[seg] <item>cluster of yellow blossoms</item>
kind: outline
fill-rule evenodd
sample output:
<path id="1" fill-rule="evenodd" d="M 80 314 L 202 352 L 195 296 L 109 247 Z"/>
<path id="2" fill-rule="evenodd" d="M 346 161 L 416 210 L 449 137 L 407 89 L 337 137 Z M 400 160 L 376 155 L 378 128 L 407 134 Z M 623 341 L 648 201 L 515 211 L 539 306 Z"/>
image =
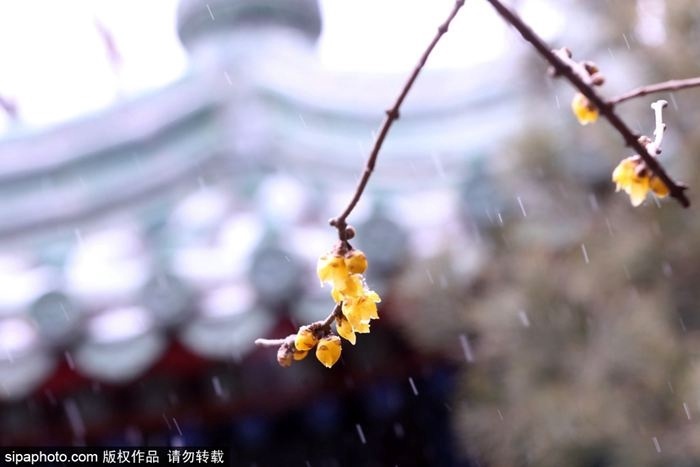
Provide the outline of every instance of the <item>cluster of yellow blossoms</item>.
<path id="1" fill-rule="evenodd" d="M 646 167 L 640 156 L 636 155 L 622 160 L 614 170 L 612 174 L 612 180 L 616 185 L 616 191 L 624 190 L 630 197 L 631 204 L 636 207 L 643 203 L 650 191 L 660 198 L 668 196 L 669 190 L 667 186 Z M 583 94 L 577 93 L 572 100 L 571 106 L 574 114 L 581 125 L 593 123 L 598 119 L 599 111 Z M 592 64 L 585 69 L 595 77 L 598 71 Z M 599 81 L 592 84 L 596 85 L 603 82 Z"/>
<path id="2" fill-rule="evenodd" d="M 645 199 L 649 191 L 653 192 L 657 196 L 661 198 L 668 196 L 669 192 L 668 187 L 645 166 L 640 156 L 633 156 L 625 159 L 616 167 L 612 174 L 612 180 L 616 185 L 616 192 L 622 189 L 630 196 L 630 200 L 633 206 L 639 206 Z"/>
<path id="3" fill-rule="evenodd" d="M 367 260 L 365 255 L 362 251 L 354 249 L 343 255 L 333 252 L 322 256 L 318 261 L 317 274 L 322 283 L 328 283 L 332 285 L 331 296 L 337 304 L 341 304 L 342 313 L 337 315 L 335 319 L 337 333 L 354 345 L 356 341 L 355 333 L 368 333 L 370 329 L 370 321 L 379 318 L 376 304 L 380 302 L 380 296 L 375 292 L 368 289 L 362 275 L 367 267 Z"/>
<path id="4" fill-rule="evenodd" d="M 329 369 L 339 360 L 342 348 L 340 335 L 354 345 L 356 341 L 356 333 L 369 333 L 371 320 L 379 318 L 377 308 L 380 298 L 377 293 L 367 288 L 363 275 L 368 264 L 365 254 L 361 250 L 344 248 L 342 243 L 339 247 L 319 258 L 317 266 L 317 274 L 322 284 L 328 283 L 332 286 L 331 295 L 336 304 L 336 309 L 333 318 L 338 336 L 332 333 L 329 325 L 319 322 L 300 327 L 292 342 L 284 343 L 277 354 L 280 365 L 287 366 L 294 360 L 300 360 L 306 357 L 309 351 L 316 347 L 316 358 Z"/>

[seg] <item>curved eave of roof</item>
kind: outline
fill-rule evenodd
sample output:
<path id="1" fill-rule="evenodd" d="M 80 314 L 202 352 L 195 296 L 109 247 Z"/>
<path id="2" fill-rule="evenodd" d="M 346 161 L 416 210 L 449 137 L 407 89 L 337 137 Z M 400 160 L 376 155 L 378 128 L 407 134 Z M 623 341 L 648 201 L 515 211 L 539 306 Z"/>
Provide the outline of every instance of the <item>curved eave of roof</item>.
<path id="1" fill-rule="evenodd" d="M 186 78 L 167 87 L 93 114 L 47 129 L 32 130 L 0 142 L 0 195 L 5 201 L 0 207 L 0 238 L 7 240 L 32 234 L 40 236 L 59 225 L 75 223 L 129 206 L 169 197 L 181 189 L 183 184 L 220 155 L 219 146 L 221 136 L 216 123 L 222 103 L 210 87 L 197 78 Z"/>
<path id="2" fill-rule="evenodd" d="M 217 32 L 234 30 L 243 26 L 251 26 L 280 25 L 301 31 L 305 35 L 314 43 L 321 34 L 321 18 L 319 6 L 316 0 L 210 0 L 206 2 L 199 0 L 184 0 L 179 3 L 177 15 L 177 22 L 178 34 L 182 43 L 188 48 L 199 38 L 210 36 Z"/>
<path id="3" fill-rule="evenodd" d="M 288 66 L 280 71 L 280 62 L 272 63 L 265 62 L 260 68 L 257 85 L 260 92 L 277 100 L 286 102 L 291 106 L 319 115 L 335 116 L 342 115 L 351 118 L 375 118 L 392 105 L 405 82 L 410 70 L 403 73 L 382 74 L 353 72 L 334 72 L 317 67 L 311 70 Z M 514 87 L 510 68 L 512 64 L 508 61 L 501 61 L 463 69 L 437 70 L 424 70 L 414 84 L 402 108 L 405 112 L 430 118 L 436 115 L 452 113 L 468 107 L 476 109 L 482 105 L 487 105 L 494 99 L 500 99 L 512 93 Z"/>
<path id="4" fill-rule="evenodd" d="M 99 153 L 127 148 L 131 145 L 155 140 L 160 135 L 176 129 L 214 110 L 219 104 L 210 91 L 196 79 L 186 78 L 169 86 L 91 114 L 48 128 L 32 129 L 0 141 L 0 183 L 40 176 L 92 158 Z"/>
<path id="5" fill-rule="evenodd" d="M 491 154 L 500 140 L 519 126 L 522 115 L 515 111 L 519 103 L 517 85 L 513 85 L 511 63 L 504 61 L 462 70 L 427 71 L 420 75 L 401 109 L 401 118 L 393 127 L 383 146 L 381 160 L 382 174 L 374 180 L 376 188 L 396 189 L 407 183 L 415 187 L 416 173 L 435 173 L 438 165 L 440 173 L 447 173 L 452 181 L 458 182 L 463 169 L 476 159 Z M 393 104 L 406 79 L 406 74 L 381 75 L 354 73 L 337 73 L 319 69 L 309 73 L 301 69 L 267 70 L 262 67 L 257 90 L 263 97 L 274 138 L 269 139 L 277 145 L 270 153 L 276 158 L 285 160 L 285 167 L 298 167 L 306 173 L 317 173 L 313 178 L 335 183 L 337 177 L 346 177 L 348 172 L 355 173 L 369 153 L 374 137 L 387 109 Z M 426 177 L 427 185 L 446 182 L 446 178 Z"/>

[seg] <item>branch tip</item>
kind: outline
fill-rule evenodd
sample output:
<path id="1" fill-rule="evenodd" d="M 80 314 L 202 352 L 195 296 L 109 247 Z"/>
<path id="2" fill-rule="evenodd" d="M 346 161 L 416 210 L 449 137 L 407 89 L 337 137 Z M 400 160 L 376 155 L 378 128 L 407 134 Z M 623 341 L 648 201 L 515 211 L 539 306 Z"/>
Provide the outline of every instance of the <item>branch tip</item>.
<path id="1" fill-rule="evenodd" d="M 563 76 L 588 99 L 619 133 L 627 145 L 640 155 L 649 169 L 668 187 L 671 197 L 675 198 L 683 207 L 687 207 L 691 204 L 685 194 L 685 188 L 675 182 L 658 162 L 637 139 L 638 138 L 614 111 L 613 107 L 616 101 L 605 101 L 594 89 L 590 74 L 587 73 L 584 67 L 571 59 L 571 51 L 565 48 L 553 51 L 540 36 L 513 11 L 507 7 L 499 0 L 487 0 L 502 17 L 505 21 L 512 25 L 558 73 Z M 700 79 L 699 77 L 694 85 L 700 86 Z"/>

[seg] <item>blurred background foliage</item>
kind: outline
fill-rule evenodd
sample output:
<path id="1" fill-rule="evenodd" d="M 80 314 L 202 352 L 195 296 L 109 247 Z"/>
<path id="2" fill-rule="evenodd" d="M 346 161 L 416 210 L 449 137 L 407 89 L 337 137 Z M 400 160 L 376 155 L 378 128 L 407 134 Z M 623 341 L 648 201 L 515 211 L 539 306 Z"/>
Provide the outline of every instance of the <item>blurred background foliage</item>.
<path id="1" fill-rule="evenodd" d="M 687 466 L 700 464 L 700 431 L 696 420 L 700 411 L 699 339 L 700 220 L 696 203 L 687 211 L 666 200 L 633 209 L 623 193 L 615 194 L 609 175 L 619 160 L 630 155 L 619 137 L 603 120 L 590 127 L 577 126 L 567 104 L 574 92 L 567 83 L 542 79 L 542 60 L 533 53 L 525 53 L 521 64 L 530 94 L 521 112 L 523 129 L 511 140 L 503 143 L 502 152 L 488 160 L 487 169 L 502 200 L 528 199 L 522 210 L 514 200 L 504 206 L 502 222 L 480 232 L 488 253 L 468 284 L 456 276 L 444 281 L 442 291 L 415 279 L 416 272 L 403 275 L 401 289 L 411 291 L 400 307 L 406 331 L 423 346 L 460 356 L 459 339 L 471 347 L 454 400 L 455 426 L 466 452 L 490 466 Z M 581 43 L 576 18 L 569 15 L 564 33 L 555 44 L 572 46 L 575 59 L 596 61 L 608 79 L 601 92 L 609 96 L 644 84 L 694 76 L 699 72 L 700 11 L 692 0 L 667 2 L 569 2 L 597 26 Z M 619 106 L 618 112 L 635 130 L 649 135 L 654 128 L 650 102 L 661 97 L 670 101 L 666 118 L 668 129 L 662 160 L 674 175 L 697 192 L 700 145 L 700 91 L 688 90 L 669 95 L 648 96 Z M 659 43 L 643 39 L 648 25 L 642 24 L 640 8 L 664 8 L 663 39 Z M 424 268 L 446 271 L 447 256 Z M 554 94 L 565 114 L 551 112 Z"/>

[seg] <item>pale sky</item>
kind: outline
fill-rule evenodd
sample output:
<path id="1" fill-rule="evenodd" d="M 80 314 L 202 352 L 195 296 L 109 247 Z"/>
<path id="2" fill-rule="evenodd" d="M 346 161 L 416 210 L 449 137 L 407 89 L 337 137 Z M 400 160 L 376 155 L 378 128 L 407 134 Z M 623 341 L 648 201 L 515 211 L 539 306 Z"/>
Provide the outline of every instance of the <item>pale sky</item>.
<path id="1" fill-rule="evenodd" d="M 18 102 L 23 125 L 32 127 L 56 124 L 109 106 L 116 101 L 118 87 L 128 97 L 168 84 L 181 76 L 187 67 L 187 56 L 178 40 L 175 29 L 176 0 L 0 0 L 0 95 Z M 324 31 L 318 46 L 319 59 L 328 69 L 376 72 L 408 72 L 453 4 L 453 0 L 321 0 L 324 23 Z M 428 62 L 428 68 L 458 68 L 497 58 L 514 38 L 484 0 L 472 0 L 467 2 Z M 520 1 L 521 12 L 546 36 L 554 34 L 562 26 L 562 18 L 550 8 L 545 0 Z M 123 62 L 117 77 L 112 69 L 96 25 L 96 20 L 111 32 Z M 10 127 L 7 117 L 0 110 L 0 137 Z"/>

